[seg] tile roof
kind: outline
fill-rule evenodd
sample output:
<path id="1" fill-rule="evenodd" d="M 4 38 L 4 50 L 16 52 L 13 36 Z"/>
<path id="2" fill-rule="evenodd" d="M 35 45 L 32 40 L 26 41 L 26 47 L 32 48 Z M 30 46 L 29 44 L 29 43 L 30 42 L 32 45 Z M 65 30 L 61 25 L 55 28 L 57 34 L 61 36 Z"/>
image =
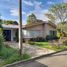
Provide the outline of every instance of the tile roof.
<path id="1" fill-rule="evenodd" d="M 45 21 L 40 20 L 40 21 L 35 22 L 27 25 L 26 24 L 24 28 L 23 26 L 24 29 L 34 27 L 40 25 L 47 24 L 55 28 L 56 28 L 56 25 L 53 23 Z"/>

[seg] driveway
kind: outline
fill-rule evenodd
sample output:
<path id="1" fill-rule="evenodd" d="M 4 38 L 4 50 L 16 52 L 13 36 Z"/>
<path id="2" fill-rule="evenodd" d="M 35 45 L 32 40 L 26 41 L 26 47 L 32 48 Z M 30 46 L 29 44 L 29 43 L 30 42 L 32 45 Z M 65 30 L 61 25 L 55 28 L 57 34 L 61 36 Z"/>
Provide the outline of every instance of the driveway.
<path id="1" fill-rule="evenodd" d="M 31 62 L 21 63 L 17 64 L 13 66 L 8 66 L 11 67 L 67 67 L 67 51 L 65 51 L 55 54 L 52 55 L 48 57 L 43 57 L 37 60 L 29 61 Z"/>
<path id="2" fill-rule="evenodd" d="M 33 45 L 25 44 L 24 42 L 23 47 L 23 53 L 27 53 L 28 54 L 32 56 L 30 57 L 35 57 L 46 54 L 54 52 L 55 51 L 45 48 L 41 48 L 35 45 Z M 19 45 L 18 47 L 18 43 L 12 42 L 6 42 L 4 43 L 10 45 L 10 47 L 15 48 L 17 48 L 18 50 Z"/>

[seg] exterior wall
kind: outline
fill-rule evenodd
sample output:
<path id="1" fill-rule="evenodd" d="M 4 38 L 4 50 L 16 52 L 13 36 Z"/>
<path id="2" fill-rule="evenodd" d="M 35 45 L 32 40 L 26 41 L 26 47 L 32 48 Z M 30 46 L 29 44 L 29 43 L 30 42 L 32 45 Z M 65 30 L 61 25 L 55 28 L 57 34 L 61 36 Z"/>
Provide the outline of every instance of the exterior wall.
<path id="1" fill-rule="evenodd" d="M 25 30 L 24 33 L 25 38 L 32 38 L 39 37 L 43 37 L 43 26 L 41 25 L 37 25 L 39 26 L 32 27 Z"/>
<path id="2" fill-rule="evenodd" d="M 50 34 L 51 29 L 52 31 L 56 31 L 56 29 L 55 28 L 51 26 L 46 23 L 47 24 L 44 24 L 36 26 L 29 28 L 26 29 L 24 33 L 24 38 L 30 38 L 41 37 L 46 38 L 47 35 L 51 35 Z"/>
<path id="3" fill-rule="evenodd" d="M 53 27 L 47 24 L 45 24 L 44 29 L 44 38 L 48 35 L 50 35 L 50 31 L 55 31 L 57 30 Z"/>

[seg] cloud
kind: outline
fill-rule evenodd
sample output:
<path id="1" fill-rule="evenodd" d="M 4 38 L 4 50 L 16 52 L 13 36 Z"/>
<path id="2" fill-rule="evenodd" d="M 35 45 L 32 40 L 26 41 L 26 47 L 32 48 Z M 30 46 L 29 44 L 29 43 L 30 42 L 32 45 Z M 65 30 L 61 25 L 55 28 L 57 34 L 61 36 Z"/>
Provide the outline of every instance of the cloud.
<path id="1" fill-rule="evenodd" d="M 67 3 L 67 0 L 61 0 L 65 3 Z"/>
<path id="2" fill-rule="evenodd" d="M 14 9 L 16 8 L 10 10 L 10 14 L 13 16 L 18 16 L 18 9 Z"/>
<path id="3" fill-rule="evenodd" d="M 14 16 L 18 16 L 19 14 L 19 13 L 18 9 L 15 8 L 10 10 L 10 15 Z M 22 11 L 22 15 L 26 15 L 26 12 Z"/>
<path id="4" fill-rule="evenodd" d="M 22 15 L 26 15 L 26 12 L 22 11 Z"/>
<path id="5" fill-rule="evenodd" d="M 48 1 L 47 4 L 54 4 L 54 2 L 50 1 Z"/>
<path id="6" fill-rule="evenodd" d="M 4 16 L 0 16 L 0 18 L 4 20 L 6 18 Z"/>
<path id="7" fill-rule="evenodd" d="M 46 9 L 44 9 L 40 6 L 42 6 L 42 2 L 40 2 L 34 1 L 34 10 L 29 12 L 27 15 L 27 16 L 31 14 L 32 13 L 34 13 L 36 15 L 37 19 L 45 20 L 49 20 L 48 19 L 44 14 L 48 12 L 48 10 Z"/>
<path id="8" fill-rule="evenodd" d="M 37 18 L 42 20 L 47 21 L 49 19 L 43 14 L 48 13 L 48 10 L 46 9 L 42 10 L 41 9 L 39 13 L 37 12 L 35 13 L 37 17 Z"/>
<path id="9" fill-rule="evenodd" d="M 24 20 L 22 20 L 24 26 L 25 24 L 26 26 L 26 21 Z"/>
<path id="10" fill-rule="evenodd" d="M 33 6 L 33 3 L 31 1 L 27 1 L 23 0 L 23 3 L 27 5 L 28 6 Z"/>

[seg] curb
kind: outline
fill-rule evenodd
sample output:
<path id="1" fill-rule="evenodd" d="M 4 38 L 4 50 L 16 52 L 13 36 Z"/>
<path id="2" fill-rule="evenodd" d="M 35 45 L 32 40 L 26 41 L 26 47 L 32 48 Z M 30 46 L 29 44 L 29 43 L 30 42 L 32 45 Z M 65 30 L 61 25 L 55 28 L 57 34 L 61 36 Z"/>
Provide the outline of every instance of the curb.
<path id="1" fill-rule="evenodd" d="M 23 60 L 15 62 L 11 64 L 8 64 L 2 67 L 11 67 L 17 64 L 23 63 L 27 63 L 35 60 L 40 59 L 44 57 L 48 57 L 54 54 L 61 52 L 66 51 L 67 49 L 63 49 L 65 50 L 62 50 L 55 52 L 43 55 L 36 57 L 29 59 L 25 60 L 21 61 Z"/>

